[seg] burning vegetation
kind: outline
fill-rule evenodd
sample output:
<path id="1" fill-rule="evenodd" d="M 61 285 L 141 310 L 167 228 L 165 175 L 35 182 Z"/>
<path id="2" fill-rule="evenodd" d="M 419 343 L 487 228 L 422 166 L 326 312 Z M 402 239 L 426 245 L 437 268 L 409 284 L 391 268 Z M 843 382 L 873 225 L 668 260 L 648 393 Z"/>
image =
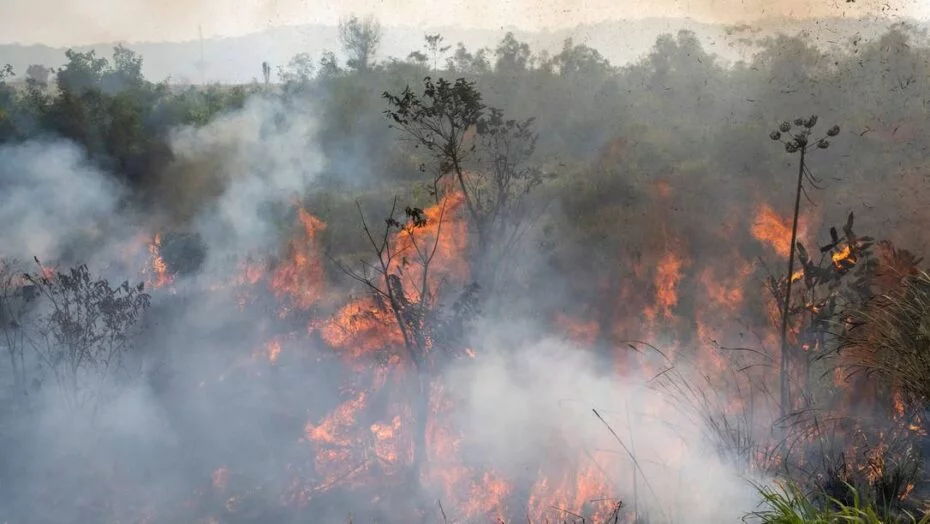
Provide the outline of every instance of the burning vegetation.
<path id="1" fill-rule="evenodd" d="M 178 212 L 171 201 L 132 224 L 105 224 L 60 244 L 50 262 L 21 263 L 0 245 L 0 341 L 9 356 L 6 405 L 0 439 L 23 456 L 0 468 L 1 517 L 11 522 L 629 522 L 725 522 L 769 504 L 753 515 L 764 522 L 835 521 L 822 513 L 873 512 L 877 523 L 924 514 L 930 364 L 930 278 L 917 254 L 859 233 L 861 215 L 817 207 L 833 149 L 846 138 L 835 125 L 816 138 L 816 115 L 782 123 L 768 136 L 799 161 L 790 196 L 748 171 L 784 167 L 771 158 L 716 186 L 720 201 L 710 202 L 693 173 L 728 169 L 725 157 L 669 159 L 655 177 L 613 172 L 613 165 L 637 170 L 648 164 L 665 128 L 619 130 L 574 168 L 539 150 L 554 126 L 489 107 L 478 83 L 450 67 L 381 94 L 391 160 L 417 175 L 385 190 L 359 191 L 323 177 L 303 187 L 303 156 L 280 158 L 282 150 L 333 140 L 293 123 L 310 80 L 290 78 L 283 92 L 255 92 L 253 105 L 179 133 L 178 158 L 158 172 L 208 171 L 185 182 L 204 210 Z M 568 42 L 545 74 L 569 83 L 580 70 L 622 78 L 594 50 Z M 648 82 L 665 82 L 694 43 L 683 33 L 658 42 Z M 358 40 L 377 28 L 357 20 L 345 27 L 356 70 L 321 74 L 321 83 L 376 75 Z M 500 56 L 521 57 L 520 45 L 510 34 Z M 480 61 L 462 48 L 455 59 L 478 68 Z M 642 91 L 651 104 L 664 95 L 653 87 Z M 242 168 L 241 150 L 258 156 Z M 264 118 L 274 96 L 283 104 Z M 161 179 L 140 191 L 160 192 Z"/>

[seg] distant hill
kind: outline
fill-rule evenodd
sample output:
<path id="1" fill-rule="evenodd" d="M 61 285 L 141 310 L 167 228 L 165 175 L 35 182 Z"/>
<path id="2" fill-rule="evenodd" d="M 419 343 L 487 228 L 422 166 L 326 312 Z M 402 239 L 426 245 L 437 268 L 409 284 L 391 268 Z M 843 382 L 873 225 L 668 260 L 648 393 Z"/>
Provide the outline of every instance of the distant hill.
<path id="1" fill-rule="evenodd" d="M 823 46 L 842 45 L 857 36 L 866 41 L 883 32 L 893 21 L 886 19 L 844 19 L 840 18 L 803 20 L 785 19 L 761 21 L 741 28 L 697 22 L 689 19 L 662 18 L 631 21 L 613 21 L 561 30 L 536 32 L 514 31 L 517 38 L 530 44 L 536 53 L 544 49 L 551 53 L 558 52 L 564 40 L 570 37 L 577 43 L 585 43 L 598 50 L 614 64 L 621 65 L 635 60 L 647 53 L 659 35 L 685 29 L 695 32 L 709 51 L 731 62 L 746 56 L 747 48 L 739 39 L 749 36 L 756 38 L 781 32 L 792 35 L 805 30 L 817 44 Z M 326 49 L 339 53 L 337 28 L 333 26 L 303 25 L 272 28 L 245 36 L 205 39 L 201 45 L 206 67 L 201 71 L 198 67 L 201 55 L 200 41 L 170 42 L 143 42 L 126 44 L 144 57 L 144 76 L 157 81 L 168 79 L 177 83 L 219 82 L 224 83 L 245 83 L 261 76 L 261 62 L 268 61 L 274 69 L 298 53 L 305 52 L 316 58 Z M 506 31 L 478 30 L 449 27 L 418 28 L 389 26 L 385 30 L 378 59 L 405 58 L 411 51 L 422 50 L 424 33 L 444 35 L 446 44 L 462 42 L 471 50 L 486 46 L 493 49 Z M 38 45 L 2 44 L 0 48 L 0 64 L 11 63 L 20 76 L 31 63 L 55 67 L 63 65 L 65 49 Z M 110 58 L 115 42 L 76 47 L 80 51 L 95 49 L 98 54 Z"/>

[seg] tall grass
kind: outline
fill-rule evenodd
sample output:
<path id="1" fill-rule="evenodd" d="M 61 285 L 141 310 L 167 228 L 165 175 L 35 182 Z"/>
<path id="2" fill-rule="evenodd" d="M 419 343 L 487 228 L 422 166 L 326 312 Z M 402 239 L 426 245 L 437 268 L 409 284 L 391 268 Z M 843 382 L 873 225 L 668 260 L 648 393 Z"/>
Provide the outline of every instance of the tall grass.
<path id="1" fill-rule="evenodd" d="M 881 510 L 876 505 L 865 504 L 855 488 L 850 485 L 846 487 L 853 496 L 851 501 L 846 503 L 831 497 L 816 494 L 808 496 L 795 483 L 785 483 L 775 487 L 756 485 L 762 500 L 761 509 L 745 517 L 743 522 L 756 522 L 766 524 L 824 524 L 847 523 L 876 524 L 930 524 L 930 515 L 926 515 L 919 519 L 907 512 L 896 514 Z"/>
<path id="2" fill-rule="evenodd" d="M 860 311 L 852 312 L 851 319 L 854 325 L 845 336 L 840 349 L 845 364 L 856 370 L 879 375 L 893 387 L 906 394 L 912 400 L 925 404 L 930 398 L 930 274 L 921 270 L 916 275 L 904 277 L 900 286 L 873 299 Z"/>

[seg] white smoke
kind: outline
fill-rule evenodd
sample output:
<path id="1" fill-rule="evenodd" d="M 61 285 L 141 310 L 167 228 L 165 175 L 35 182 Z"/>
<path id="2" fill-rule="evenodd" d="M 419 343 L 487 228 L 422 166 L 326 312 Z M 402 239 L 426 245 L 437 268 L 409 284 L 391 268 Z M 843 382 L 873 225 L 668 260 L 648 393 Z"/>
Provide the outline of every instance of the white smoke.
<path id="1" fill-rule="evenodd" d="M 752 484 L 717 455 L 703 436 L 702 429 L 664 394 L 637 376 L 619 375 L 586 350 L 553 338 L 521 347 L 488 343 L 493 352 L 479 355 L 472 364 L 454 369 L 448 380 L 462 407 L 460 422 L 470 442 L 477 444 L 476 454 L 516 476 L 526 466 L 558 469 L 563 456 L 586 457 L 593 462 L 597 450 L 608 450 L 609 461 L 594 465 L 606 484 L 617 489 L 628 512 L 636 505 L 641 513 L 648 512 L 653 522 L 692 522 L 700 524 L 736 522 L 759 502 Z M 634 492 L 633 476 L 638 485 Z"/>
<path id="2" fill-rule="evenodd" d="M 38 257 L 43 260 L 58 259 L 69 245 L 78 245 L 97 233 L 102 223 L 112 215 L 122 194 L 121 188 L 109 177 L 89 164 L 83 151 L 73 143 L 62 140 L 51 141 L 35 140 L 20 144 L 0 147 L 0 224 L 0 255 L 21 258 Z"/>
<path id="3" fill-rule="evenodd" d="M 194 218 L 196 227 L 211 250 L 208 265 L 232 254 L 274 250 L 280 228 L 275 225 L 276 214 L 288 208 L 289 201 L 299 199 L 324 165 L 324 158 L 315 140 L 316 120 L 310 107 L 292 105 L 258 96 L 252 96 L 242 109 L 217 118 L 204 127 L 187 127 L 176 130 L 172 136 L 171 145 L 177 164 L 194 166 L 199 172 L 193 175 L 220 181 L 222 192 Z M 188 181 L 179 180 L 174 183 L 187 186 Z"/>

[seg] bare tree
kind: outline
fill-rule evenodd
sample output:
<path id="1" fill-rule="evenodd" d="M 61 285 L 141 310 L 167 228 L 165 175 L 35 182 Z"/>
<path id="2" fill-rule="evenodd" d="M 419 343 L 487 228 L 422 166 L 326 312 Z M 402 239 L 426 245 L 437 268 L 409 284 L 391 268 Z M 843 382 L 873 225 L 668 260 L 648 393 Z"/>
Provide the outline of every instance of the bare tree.
<path id="1" fill-rule="evenodd" d="M 264 83 L 266 85 L 268 85 L 270 81 L 271 67 L 267 61 L 263 61 L 262 66 L 262 71 Z"/>
<path id="2" fill-rule="evenodd" d="M 374 57 L 380 44 L 382 31 L 379 21 L 370 16 L 363 19 L 354 16 L 349 19 L 339 23 L 339 38 L 344 50 L 348 56 L 347 65 L 357 71 L 368 71 L 373 64 Z"/>
<path id="3" fill-rule="evenodd" d="M 433 64 L 433 70 L 434 72 L 438 71 L 439 65 L 439 60 L 452 46 L 443 46 L 444 37 L 439 33 L 431 35 L 424 35 L 425 42 L 424 46 L 432 58 Z"/>
<path id="4" fill-rule="evenodd" d="M 33 285 L 45 302 L 36 321 L 34 336 L 30 337 L 30 342 L 40 359 L 45 375 L 40 380 L 50 377 L 68 403 L 73 406 L 85 405 L 99 399 L 103 387 L 112 379 L 119 379 L 128 352 L 132 347 L 142 314 L 150 304 L 150 296 L 143 292 L 143 283 L 133 287 L 126 281 L 114 289 L 105 279 L 93 279 L 85 264 L 71 269 L 65 274 L 41 268 L 38 273 L 25 275 L 26 280 Z"/>
<path id="5" fill-rule="evenodd" d="M 788 381 L 788 329 L 792 284 L 794 280 L 794 266 L 797 248 L 797 237 L 801 197 L 805 190 L 803 181 L 808 180 L 812 187 L 818 187 L 817 181 L 806 164 L 806 155 L 815 149 L 827 149 L 830 143 L 826 136 L 815 140 L 811 138 L 813 131 L 818 119 L 815 114 L 808 118 L 799 118 L 794 121 L 795 133 L 791 135 L 792 124 L 786 121 L 779 125 L 779 129 L 770 133 L 770 139 L 783 143 L 787 154 L 800 154 L 797 180 L 788 265 L 786 290 L 780 306 L 781 312 L 781 327 L 780 383 L 780 408 L 782 417 L 786 416 L 790 403 L 790 395 Z M 839 127 L 835 125 L 826 132 L 827 137 L 836 137 L 839 133 Z"/>
<path id="6" fill-rule="evenodd" d="M 453 351 L 463 332 L 463 326 L 477 311 L 474 285 L 465 286 L 457 300 L 449 302 L 450 291 L 444 280 L 436 276 L 434 265 L 448 215 L 453 210 L 449 198 L 442 198 L 434 191 L 436 205 L 430 211 L 408 206 L 400 213 L 395 199 L 383 228 L 374 231 L 359 207 L 362 227 L 373 254 L 372 261 L 360 260 L 360 268 L 356 270 L 341 262 L 335 261 L 339 268 L 352 278 L 366 286 L 381 309 L 391 316 L 402 337 L 405 354 L 417 376 L 412 406 L 415 428 L 414 452 L 411 474 L 418 478 L 418 473 L 426 460 L 426 433 L 431 383 L 444 361 L 455 356 Z"/>
<path id="7" fill-rule="evenodd" d="M 451 177 L 464 197 L 466 207 L 477 237 L 477 273 L 483 285 L 493 286 L 495 273 L 528 226 L 526 196 L 543 181 L 542 172 L 527 162 L 535 150 L 537 136 L 532 118 L 521 121 L 504 118 L 503 111 L 485 106 L 473 83 L 460 78 L 453 84 L 441 78 L 435 82 L 427 76 L 422 95 L 415 94 L 408 86 L 400 95 L 384 94 L 391 107 L 385 113 L 418 147 L 425 146 L 438 164 L 439 179 Z"/>
<path id="8" fill-rule="evenodd" d="M 24 393 L 27 381 L 25 354 L 26 341 L 25 336 L 24 317 L 35 300 L 36 288 L 25 279 L 17 261 L 5 259 L 0 261 L 0 343 L 4 346 L 8 356 L 13 380 L 13 387 L 17 395 Z"/>

